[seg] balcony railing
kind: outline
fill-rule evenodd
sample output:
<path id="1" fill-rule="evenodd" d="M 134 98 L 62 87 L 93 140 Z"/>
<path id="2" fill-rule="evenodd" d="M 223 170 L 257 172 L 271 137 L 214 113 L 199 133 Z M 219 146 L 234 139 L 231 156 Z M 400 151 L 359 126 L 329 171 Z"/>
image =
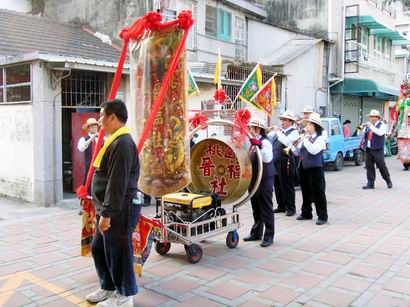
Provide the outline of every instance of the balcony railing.
<path id="1" fill-rule="evenodd" d="M 394 7 L 390 4 L 384 0 L 366 0 L 370 3 L 374 5 L 381 10 L 386 13 L 390 15 L 394 18 L 396 18 L 396 11 Z"/>
<path id="2" fill-rule="evenodd" d="M 369 52 L 367 46 L 361 44 L 354 41 L 346 41 L 346 50 L 358 50 L 358 52 L 347 52 L 345 61 L 348 62 L 358 61 L 361 66 L 391 74 L 395 74 L 398 70 L 398 65 L 391 61 L 390 56 L 382 53 L 376 50 L 373 50 Z"/>

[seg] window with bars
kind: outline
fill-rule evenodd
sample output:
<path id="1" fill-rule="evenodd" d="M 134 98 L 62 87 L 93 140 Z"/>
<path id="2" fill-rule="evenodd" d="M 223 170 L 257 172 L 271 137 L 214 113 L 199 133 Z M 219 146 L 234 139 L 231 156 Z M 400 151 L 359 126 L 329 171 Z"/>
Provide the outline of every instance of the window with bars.
<path id="1" fill-rule="evenodd" d="M 234 65 L 228 65 L 227 75 L 228 79 L 238 81 L 244 81 L 249 75 L 253 69 L 253 68 L 233 66 Z M 223 87 L 226 93 L 231 100 L 234 101 L 242 85 L 230 85 L 222 84 Z M 281 97 L 282 77 L 280 76 L 275 76 L 276 87 L 276 91 L 277 101 L 279 102 L 281 101 Z M 269 80 L 273 75 L 273 73 L 262 72 L 262 82 L 263 84 Z M 237 109 L 243 108 L 245 105 L 238 99 L 235 103 L 234 108 Z"/>
<path id="2" fill-rule="evenodd" d="M 70 75 L 70 76 L 62 80 L 62 107 L 67 108 L 95 108 L 100 106 L 106 99 L 106 73 L 78 70 L 73 70 Z"/>
<path id="3" fill-rule="evenodd" d="M 4 103 L 27 102 L 31 101 L 31 64 L 19 64 L 21 65 L 16 65 L 0 68 L 0 103 Z"/>

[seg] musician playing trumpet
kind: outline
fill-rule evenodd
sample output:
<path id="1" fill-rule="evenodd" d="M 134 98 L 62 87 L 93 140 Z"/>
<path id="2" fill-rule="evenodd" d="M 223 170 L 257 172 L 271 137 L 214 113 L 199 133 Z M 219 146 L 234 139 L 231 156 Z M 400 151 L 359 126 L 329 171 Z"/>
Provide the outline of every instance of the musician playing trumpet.
<path id="1" fill-rule="evenodd" d="M 282 213 L 286 212 L 286 216 L 292 216 L 296 214 L 294 181 L 295 175 L 295 168 L 294 157 L 285 154 L 283 151 L 286 147 L 290 145 L 299 138 L 299 134 L 294 125 L 295 121 L 295 114 L 291 111 L 287 110 L 279 117 L 281 121 L 281 127 L 275 127 L 268 135 L 268 139 L 270 139 L 273 145 L 273 158 L 277 174 L 274 176 L 274 187 L 277 204 L 277 209 L 274 210 L 275 213 Z"/>
<path id="2" fill-rule="evenodd" d="M 327 201 L 325 191 L 326 185 L 324 173 L 324 167 L 323 152 L 326 148 L 326 142 L 325 138 L 322 134 L 324 127 L 321 121 L 319 113 L 311 113 L 305 127 L 306 134 L 301 134 L 299 139 L 295 145 L 298 149 L 299 161 L 298 167 L 303 201 L 300 216 L 297 217 L 297 220 L 309 220 L 313 218 L 312 211 L 312 202 L 315 202 L 316 213 L 318 217 L 316 224 L 321 225 L 326 224 L 328 220 L 327 207 Z"/>

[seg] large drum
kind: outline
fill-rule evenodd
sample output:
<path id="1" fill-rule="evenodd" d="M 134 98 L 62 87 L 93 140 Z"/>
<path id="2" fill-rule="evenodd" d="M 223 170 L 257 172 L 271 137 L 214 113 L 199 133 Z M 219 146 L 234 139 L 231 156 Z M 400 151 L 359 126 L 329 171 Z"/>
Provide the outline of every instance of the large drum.
<path id="1" fill-rule="evenodd" d="M 190 192 L 197 193 L 204 191 L 212 192 L 219 195 L 223 205 L 230 204 L 234 204 L 246 195 L 252 178 L 252 165 L 247 151 L 244 146 L 239 146 L 231 141 L 220 138 L 209 138 L 201 141 L 192 147 L 191 152 L 191 168 L 192 182 L 189 187 Z"/>

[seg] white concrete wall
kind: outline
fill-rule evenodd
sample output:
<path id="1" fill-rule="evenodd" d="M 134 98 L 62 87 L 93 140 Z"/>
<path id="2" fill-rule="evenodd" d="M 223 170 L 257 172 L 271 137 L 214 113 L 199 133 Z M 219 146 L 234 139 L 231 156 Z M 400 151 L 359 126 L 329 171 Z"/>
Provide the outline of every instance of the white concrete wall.
<path id="1" fill-rule="evenodd" d="M 284 68 L 284 74 L 288 75 L 287 80 L 287 109 L 291 110 L 298 114 L 302 112 L 304 105 L 313 105 L 318 112 L 320 106 L 327 106 L 327 93 L 321 89 L 321 81 L 322 73 L 320 69 L 322 67 L 323 61 L 322 53 L 324 44 L 321 42 L 311 49 L 288 64 Z M 284 105 L 280 107 L 283 109 Z"/>
<path id="2" fill-rule="evenodd" d="M 33 153 L 32 104 L 22 104 L 20 105 L 0 105 L 0 142 L 2 149 L 0 152 L 0 194 L 18 198 L 29 201 L 33 201 L 34 197 L 33 192 Z"/>
<path id="3" fill-rule="evenodd" d="M 31 1 L 27 0 L 0 0 L 0 9 L 5 9 L 20 12 L 26 13 L 30 11 L 31 11 L 32 7 L 31 5 Z"/>
<path id="4" fill-rule="evenodd" d="M 288 75 L 286 81 L 283 77 L 282 89 L 285 91 L 282 94 L 282 101 L 278 107 L 282 112 L 286 109 L 299 113 L 303 110 L 303 106 L 308 104 L 315 106 L 318 110 L 320 106 L 327 106 L 327 93 L 322 90 L 322 79 L 324 43 L 321 42 L 283 67 L 283 71 L 284 75 Z M 256 21 L 248 20 L 248 60 L 251 62 L 257 62 L 266 57 L 272 54 L 272 51 L 285 44 L 290 40 L 295 39 L 312 38 L 306 35 L 300 34 L 294 32 Z"/>
<path id="5" fill-rule="evenodd" d="M 330 53 L 329 74 L 333 74 L 339 77 L 343 74 L 344 57 L 343 53 L 344 37 L 343 33 L 344 31 L 344 9 L 343 11 L 342 1 L 329 1 L 329 7 L 328 5 L 329 13 L 328 27 L 329 35 L 329 39 L 336 43 L 330 45 Z"/>
<path id="6" fill-rule="evenodd" d="M 34 192 L 33 202 L 46 206 L 51 206 L 61 201 L 63 196 L 62 185 L 62 137 L 61 114 L 61 89 L 58 83 L 53 89 L 50 84 L 51 73 L 44 62 L 37 61 L 32 64 L 32 113 L 33 118 L 32 122 L 33 156 L 33 194 Z"/>
<path id="7" fill-rule="evenodd" d="M 405 57 L 398 57 L 397 59 L 396 57 L 395 63 L 398 65 L 399 69 L 398 73 L 395 76 L 395 77 L 394 81 L 395 85 L 400 85 L 405 79 L 406 81 L 407 67 L 407 58 Z"/>
<path id="8" fill-rule="evenodd" d="M 300 34 L 257 21 L 248 19 L 248 62 L 257 62 L 262 59 L 272 54 L 273 50 L 277 49 L 278 47 L 283 45 L 290 40 L 295 39 L 312 38 L 306 35 Z"/>

